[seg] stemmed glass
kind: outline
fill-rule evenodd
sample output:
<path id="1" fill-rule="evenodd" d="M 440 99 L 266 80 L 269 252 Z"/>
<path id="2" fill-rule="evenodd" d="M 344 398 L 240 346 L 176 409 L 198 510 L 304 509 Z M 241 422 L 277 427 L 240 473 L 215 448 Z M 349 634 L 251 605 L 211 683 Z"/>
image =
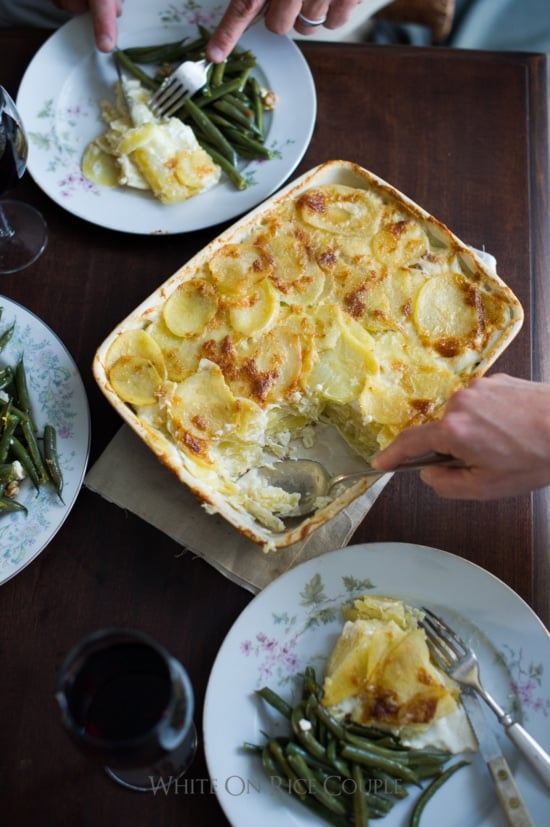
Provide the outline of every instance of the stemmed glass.
<path id="1" fill-rule="evenodd" d="M 76 744 L 86 755 L 103 765 L 109 776 L 126 788 L 144 791 L 168 790 L 186 772 L 195 755 L 197 736 L 193 720 L 194 697 L 189 678 L 183 666 L 156 641 L 138 630 L 110 628 L 93 633 L 82 641 L 68 654 L 59 672 L 56 696 L 65 726 Z"/>
<path id="2" fill-rule="evenodd" d="M 45 249 L 48 235 L 47 226 L 40 212 L 28 204 L 14 200 L 0 200 L 0 274 L 8 274 L 18 272 L 33 263 Z M 13 189 L 26 170 L 28 150 L 27 137 L 15 103 L 4 88 L 0 85 L 0 196 Z"/>

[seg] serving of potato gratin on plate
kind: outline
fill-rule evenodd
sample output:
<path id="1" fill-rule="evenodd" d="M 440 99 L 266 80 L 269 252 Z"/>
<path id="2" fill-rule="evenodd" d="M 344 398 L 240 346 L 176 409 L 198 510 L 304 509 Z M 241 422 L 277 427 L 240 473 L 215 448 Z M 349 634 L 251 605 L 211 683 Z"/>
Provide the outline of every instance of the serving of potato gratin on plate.
<path id="1" fill-rule="evenodd" d="M 163 284 L 107 337 L 97 352 L 93 365 L 97 383 L 122 417 L 204 503 L 265 549 L 284 547 L 308 535 L 367 489 L 373 478 L 355 483 L 333 499 L 320 501 L 317 513 L 297 524 L 287 523 L 299 496 L 264 483 L 254 470 L 285 457 L 315 456 L 329 439 L 339 440 L 355 463 L 365 463 L 404 428 L 438 416 L 452 393 L 486 371 L 521 328 L 523 314 L 519 302 L 502 280 L 470 249 L 437 220 L 381 179 L 352 163 L 332 161 L 309 172 L 224 232 Z M 347 469 L 329 468 L 335 474 Z"/>

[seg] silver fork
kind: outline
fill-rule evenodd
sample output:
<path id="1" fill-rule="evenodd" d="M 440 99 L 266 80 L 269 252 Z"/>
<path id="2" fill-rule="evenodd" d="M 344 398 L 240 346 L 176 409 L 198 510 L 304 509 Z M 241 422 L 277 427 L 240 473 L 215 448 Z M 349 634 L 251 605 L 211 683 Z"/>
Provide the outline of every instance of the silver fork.
<path id="1" fill-rule="evenodd" d="M 154 114 L 159 117 L 168 117 L 180 108 L 183 102 L 205 86 L 208 79 L 208 70 L 212 64 L 205 59 L 195 61 L 185 61 L 169 75 L 151 97 L 148 103 Z M 266 14 L 268 3 L 267 1 L 258 13 L 247 26 L 246 31 Z"/>
<path id="2" fill-rule="evenodd" d="M 508 736 L 537 773 L 548 788 L 550 788 L 550 757 L 537 742 L 510 714 L 506 713 L 482 685 L 481 681 L 478 661 L 475 653 L 443 619 L 424 607 L 425 616 L 421 622 L 426 634 L 428 646 L 434 662 L 455 681 L 474 690 L 485 702 L 496 716 Z"/>
<path id="3" fill-rule="evenodd" d="M 208 77 L 208 69 L 212 64 L 205 59 L 197 61 L 186 61 L 174 70 L 162 83 L 149 100 L 149 106 L 155 115 L 161 117 L 168 117 L 179 109 L 185 100 L 201 89 L 206 84 Z"/>

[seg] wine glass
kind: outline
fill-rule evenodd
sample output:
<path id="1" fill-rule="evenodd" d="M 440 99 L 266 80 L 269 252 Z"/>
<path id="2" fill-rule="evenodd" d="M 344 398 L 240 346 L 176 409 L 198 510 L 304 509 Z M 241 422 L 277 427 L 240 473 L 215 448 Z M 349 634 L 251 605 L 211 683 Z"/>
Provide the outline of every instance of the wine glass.
<path id="1" fill-rule="evenodd" d="M 40 212 L 28 204 L 14 200 L 0 200 L 0 274 L 8 274 L 18 272 L 33 263 L 45 249 L 48 235 L 47 226 Z M 0 85 L 0 197 L 13 188 L 25 173 L 28 153 L 28 143 L 22 122 L 15 104 L 5 89 Z"/>
<path id="2" fill-rule="evenodd" d="M 94 633 L 86 638 L 69 653 L 59 672 L 56 696 L 65 726 L 77 745 L 84 753 L 103 766 L 110 777 L 127 788 L 142 791 L 167 791 L 186 772 L 194 757 L 197 743 L 196 731 L 193 721 L 194 697 L 188 675 L 182 665 L 157 642 L 138 630 L 109 628 Z"/>

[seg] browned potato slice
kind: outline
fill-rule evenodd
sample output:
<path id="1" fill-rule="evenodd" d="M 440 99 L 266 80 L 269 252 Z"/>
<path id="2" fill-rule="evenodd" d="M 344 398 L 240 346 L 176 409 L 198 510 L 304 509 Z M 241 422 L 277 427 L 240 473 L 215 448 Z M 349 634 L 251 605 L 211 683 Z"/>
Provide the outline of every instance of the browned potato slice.
<path id="1" fill-rule="evenodd" d="M 235 298 L 234 302 L 229 306 L 229 317 L 233 329 L 246 337 L 260 332 L 269 326 L 272 321 L 276 318 L 279 310 L 279 300 L 268 279 L 263 279 L 248 292 Z"/>
<path id="2" fill-rule="evenodd" d="M 353 236 L 358 235 L 369 235 L 376 229 L 383 206 L 381 198 L 375 194 L 367 191 L 342 185 L 326 185 L 310 189 L 298 198 L 298 211 L 303 221 L 307 224 L 334 233 Z"/>
<path id="3" fill-rule="evenodd" d="M 151 362 L 161 377 L 164 377 L 166 372 L 163 355 L 158 343 L 152 338 L 146 330 L 142 329 L 135 329 L 122 332 L 115 338 L 108 351 L 106 357 L 106 365 L 107 371 L 117 361 L 122 357 L 127 356 L 133 356 L 142 358 L 143 360 Z"/>
<path id="4" fill-rule="evenodd" d="M 148 359 L 138 356 L 122 356 L 114 363 L 109 372 L 109 379 L 115 391 L 124 401 L 137 406 L 145 406 L 154 404 L 157 400 L 158 393 L 162 383 L 162 379 L 154 364 Z"/>
<path id="5" fill-rule="evenodd" d="M 243 243 L 227 244 L 219 250 L 209 262 L 209 269 L 218 289 L 223 293 L 231 294 L 247 292 L 263 279 L 269 277 L 272 272 L 272 265 L 264 251 L 254 244 Z"/>
<path id="6" fill-rule="evenodd" d="M 425 231 L 419 223 L 412 219 L 401 219 L 386 225 L 378 231 L 372 240 L 371 245 L 372 252 L 378 261 L 389 265 L 393 268 L 408 265 L 417 261 L 429 251 L 429 240 Z"/>
<path id="7" fill-rule="evenodd" d="M 214 287 L 208 282 L 202 279 L 194 279 L 183 283 L 168 297 L 163 309 L 163 318 L 170 331 L 177 336 L 181 337 L 194 336 L 202 331 L 216 314 L 218 307 L 218 299 Z"/>

